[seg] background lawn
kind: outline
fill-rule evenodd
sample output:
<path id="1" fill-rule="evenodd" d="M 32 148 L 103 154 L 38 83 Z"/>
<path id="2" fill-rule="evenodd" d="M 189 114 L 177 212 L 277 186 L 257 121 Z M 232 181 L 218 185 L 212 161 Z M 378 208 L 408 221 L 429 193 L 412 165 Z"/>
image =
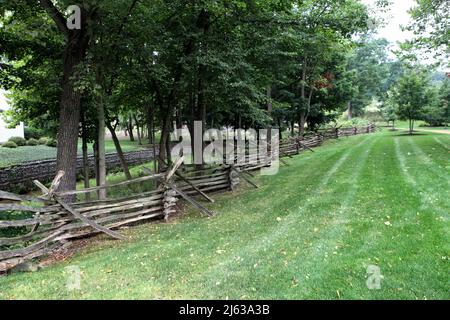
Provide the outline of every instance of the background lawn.
<path id="1" fill-rule="evenodd" d="M 278 175 L 257 178 L 260 189 L 243 188 L 234 194 L 215 195 L 216 203 L 208 206 L 218 214 L 212 218 L 203 218 L 197 211 L 189 210 L 185 217 L 168 223 L 149 224 L 120 231 L 130 237 L 129 241 L 97 240 L 68 260 L 35 273 L 17 274 L 0 278 L 0 299 L 30 298 L 47 299 L 112 299 L 208 298 L 254 299 L 449 299 L 450 230 L 449 225 L 450 199 L 450 136 L 428 133 L 410 137 L 398 132 L 385 132 L 332 141 L 310 153 L 306 153 L 289 160 L 290 166 L 282 166 Z M 66 286 L 66 267 L 77 265 L 82 271 L 80 291 L 67 291 Z M 366 285 L 368 265 L 379 266 L 383 277 L 380 290 L 369 290 Z"/>
<path id="2" fill-rule="evenodd" d="M 43 145 L 37 146 L 25 146 L 12 149 L 0 147 L 0 168 L 22 163 L 24 162 L 48 159 L 56 158 L 57 149 Z M 124 152 L 140 150 L 144 148 L 144 146 L 139 146 L 137 141 L 133 142 L 127 139 L 121 140 L 121 145 Z M 106 153 L 115 153 L 116 151 L 113 141 L 108 139 L 105 144 Z M 78 148 L 80 156 L 82 154 L 81 147 L 81 141 Z M 92 154 L 92 144 L 89 144 L 89 153 Z"/>
<path id="3" fill-rule="evenodd" d="M 450 135 L 450 128 L 448 127 L 431 127 L 427 125 L 424 121 L 415 121 L 414 130 L 417 131 L 421 131 L 425 130 L 426 131 L 430 130 L 435 131 L 447 131 Z M 409 130 L 409 122 L 407 121 L 396 121 L 395 124 L 396 128 L 405 130 Z M 386 124 L 385 122 L 381 122 L 377 124 L 384 127 Z"/>

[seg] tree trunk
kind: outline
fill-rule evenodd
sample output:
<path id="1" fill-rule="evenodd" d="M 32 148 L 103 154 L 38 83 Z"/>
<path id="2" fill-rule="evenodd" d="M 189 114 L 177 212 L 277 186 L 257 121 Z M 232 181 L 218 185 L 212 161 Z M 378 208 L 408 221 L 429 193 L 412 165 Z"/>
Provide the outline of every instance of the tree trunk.
<path id="1" fill-rule="evenodd" d="M 82 133 L 82 149 L 83 165 L 84 187 L 89 189 L 90 185 L 90 171 L 88 159 L 88 146 L 87 142 L 88 136 L 86 125 L 85 113 L 83 108 L 81 109 L 82 115 L 81 113 Z M 90 201 L 90 194 L 86 192 L 86 201 Z"/>
<path id="2" fill-rule="evenodd" d="M 147 107 L 147 124 L 148 136 L 148 140 L 149 144 L 153 144 L 154 142 L 153 135 L 153 131 L 154 113 L 154 109 L 153 105 L 149 103 Z"/>
<path id="3" fill-rule="evenodd" d="M 204 83 L 203 79 L 205 71 L 203 65 L 200 65 L 198 72 L 197 97 L 197 103 L 194 121 L 201 121 L 202 125 L 202 130 L 198 133 L 194 128 L 194 133 L 192 137 L 195 146 L 195 141 L 201 141 L 201 145 L 194 149 L 194 160 L 197 164 L 196 168 L 200 171 L 203 167 L 203 161 L 204 163 L 203 154 L 203 147 L 204 143 L 203 138 L 203 133 L 205 128 L 206 116 L 206 109 L 204 89 Z M 200 153 L 196 153 L 196 151 L 200 151 Z"/>
<path id="4" fill-rule="evenodd" d="M 183 126 L 182 113 L 181 107 L 178 107 L 176 113 L 176 128 L 178 129 L 182 129 Z"/>
<path id="5" fill-rule="evenodd" d="M 306 113 L 305 109 L 306 105 L 306 91 L 307 61 L 306 56 L 303 63 L 302 73 L 301 92 L 301 100 L 302 102 L 299 119 L 299 134 L 302 138 L 304 134 L 304 128 L 306 121 Z"/>
<path id="6" fill-rule="evenodd" d="M 158 167 L 157 163 L 158 163 L 156 154 L 157 154 L 156 144 L 155 137 L 155 128 L 156 127 L 152 126 L 153 128 L 151 133 L 152 137 L 152 139 L 154 142 L 152 145 L 153 155 L 153 159 L 154 159 L 153 163 L 154 167 L 154 171 L 155 173 L 158 172 Z"/>
<path id="7" fill-rule="evenodd" d="M 141 145 L 142 145 L 142 135 L 140 129 L 139 123 L 137 118 L 136 115 L 133 115 L 137 130 L 138 144 Z"/>
<path id="8" fill-rule="evenodd" d="M 353 108 L 352 101 L 349 101 L 347 106 L 348 120 L 352 120 L 353 118 Z"/>
<path id="9" fill-rule="evenodd" d="M 131 142 L 134 142 L 135 140 L 133 132 L 133 122 L 131 117 L 130 115 L 128 123 L 128 127 L 129 137 Z"/>
<path id="10" fill-rule="evenodd" d="M 98 136 L 97 140 L 98 142 L 97 147 L 98 145 L 98 186 L 106 186 L 106 165 L 105 142 L 105 114 L 103 101 L 103 97 L 101 96 L 97 104 Z M 106 199 L 106 189 L 100 189 L 98 192 L 98 196 L 100 200 Z"/>
<path id="11" fill-rule="evenodd" d="M 90 39 L 88 29 L 85 25 L 89 17 L 90 13 L 81 6 L 81 22 L 84 28 L 72 30 L 67 28 L 66 20 L 56 6 L 49 0 L 39 0 L 40 4 L 54 21 L 58 29 L 66 38 L 66 43 L 63 58 L 63 69 L 62 90 L 60 98 L 59 111 L 59 125 L 57 137 L 58 142 L 56 171 L 63 170 L 65 173 L 61 180 L 58 191 L 67 191 L 76 189 L 76 182 L 77 154 L 79 129 L 80 111 L 81 93 L 74 88 L 74 84 L 72 78 L 77 67 L 84 59 Z"/>
<path id="12" fill-rule="evenodd" d="M 267 134 L 267 141 L 270 152 L 271 152 L 272 130 L 272 125 L 273 121 L 272 116 L 273 109 L 272 96 L 272 87 L 270 83 L 267 87 L 267 93 L 266 91 L 267 99 L 267 111 L 269 118 L 269 124 Z"/>
<path id="13" fill-rule="evenodd" d="M 173 80 L 171 91 L 167 99 L 167 106 L 168 106 L 166 110 L 162 110 L 164 115 L 162 123 L 162 128 L 161 137 L 159 145 L 159 171 L 164 165 L 164 161 L 166 157 L 167 146 L 170 143 L 169 138 L 170 128 L 174 110 L 178 103 L 178 93 L 179 85 L 183 72 L 183 64 L 179 63 L 176 68 L 174 75 Z M 188 39 L 184 45 L 184 56 L 186 57 L 190 55 L 194 50 L 194 39 L 191 35 Z M 206 11 L 202 10 L 199 15 L 196 22 L 197 27 L 202 27 L 201 22 L 204 18 L 205 14 L 207 15 Z M 160 106 L 162 109 L 163 107 L 162 100 Z M 170 157 L 170 153 L 168 151 L 167 157 Z"/>
<path id="14" fill-rule="evenodd" d="M 306 113 L 305 111 L 301 111 L 299 121 L 299 134 L 302 138 L 304 136 L 306 120 Z"/>
<path id="15" fill-rule="evenodd" d="M 113 127 L 109 121 L 108 122 L 107 120 L 106 125 L 111 134 L 119 159 L 120 160 L 123 171 L 127 180 L 131 180 L 132 178 L 128 165 L 124 156 L 124 154 L 120 144 L 120 140 L 118 138 L 114 128 Z"/>
<path id="16" fill-rule="evenodd" d="M 277 123 L 278 121 L 279 135 L 279 139 L 282 140 L 283 138 L 282 122 L 280 118 L 278 116 Z"/>
<path id="17" fill-rule="evenodd" d="M 413 135 L 414 131 L 414 119 L 410 119 L 409 121 L 410 123 L 410 127 L 409 134 L 412 135 Z"/>
<path id="18" fill-rule="evenodd" d="M 85 53 L 85 49 L 73 48 L 70 44 L 66 49 L 64 61 L 64 75 L 62 93 L 60 104 L 60 109 L 59 126 L 57 138 L 58 143 L 57 152 L 57 171 L 61 170 L 65 172 L 58 189 L 60 191 L 76 190 L 76 178 L 78 138 L 79 134 L 80 106 L 81 94 L 75 90 L 71 78 L 76 67 L 82 60 Z"/>
<path id="19" fill-rule="evenodd" d="M 164 160 L 168 158 L 168 155 L 166 155 L 166 146 L 167 142 L 169 139 L 171 116 L 168 112 L 164 116 L 162 125 L 161 136 L 159 147 L 159 170 L 161 170 L 165 166 L 164 161 Z M 168 109 L 171 110 L 170 106 Z"/>
<path id="20" fill-rule="evenodd" d="M 100 185 L 99 178 L 99 166 L 98 147 L 98 138 L 96 137 L 93 145 L 94 163 L 94 171 L 96 182 L 96 186 L 98 186 Z"/>

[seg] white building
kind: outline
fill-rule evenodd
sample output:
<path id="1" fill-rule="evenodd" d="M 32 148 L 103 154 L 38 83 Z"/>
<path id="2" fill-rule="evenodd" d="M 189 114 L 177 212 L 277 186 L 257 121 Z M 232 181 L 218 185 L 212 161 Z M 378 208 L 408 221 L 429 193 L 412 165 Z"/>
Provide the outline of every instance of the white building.
<path id="1" fill-rule="evenodd" d="M 6 142 L 9 138 L 17 136 L 20 137 L 24 138 L 24 125 L 22 122 L 17 126 L 14 128 L 9 128 L 8 124 L 6 123 L 4 118 L 3 111 L 5 111 L 9 109 L 8 101 L 4 95 L 4 92 L 0 91 L 0 143 Z"/>

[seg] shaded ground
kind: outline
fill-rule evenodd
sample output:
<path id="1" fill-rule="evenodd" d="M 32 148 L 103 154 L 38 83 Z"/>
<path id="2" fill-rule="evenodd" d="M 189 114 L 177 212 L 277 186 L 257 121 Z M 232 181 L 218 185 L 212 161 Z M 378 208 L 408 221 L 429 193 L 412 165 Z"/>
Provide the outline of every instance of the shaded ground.
<path id="1" fill-rule="evenodd" d="M 306 153 L 287 161 L 291 165 L 282 167 L 278 175 L 258 178 L 261 189 L 244 189 L 234 194 L 215 196 L 216 204 L 209 205 L 218 215 L 212 218 L 201 217 L 192 210 L 184 217 L 168 224 L 151 224 L 121 231 L 131 238 L 129 242 L 98 241 L 68 260 L 35 273 L 11 275 L 0 279 L 0 299 L 30 298 L 51 299 L 61 298 L 90 299 L 142 299 L 207 298 L 253 299 L 257 298 L 282 299 L 450 299 L 448 277 L 450 254 L 449 214 L 450 210 L 450 137 L 437 134 L 414 136 L 398 136 L 394 133 L 378 133 L 329 142 L 314 153 Z M 378 265 L 383 276 L 380 290 L 369 290 L 366 284 L 368 265 Z M 68 266 L 78 266 L 81 271 L 81 291 L 66 290 Z"/>

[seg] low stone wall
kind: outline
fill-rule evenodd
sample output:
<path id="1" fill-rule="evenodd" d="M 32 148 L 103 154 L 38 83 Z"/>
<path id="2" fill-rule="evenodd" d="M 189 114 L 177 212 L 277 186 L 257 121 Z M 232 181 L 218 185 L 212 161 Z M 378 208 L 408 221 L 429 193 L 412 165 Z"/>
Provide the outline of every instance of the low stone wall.
<path id="1" fill-rule="evenodd" d="M 22 164 L 0 169 L 0 190 L 16 192 L 21 191 L 33 190 L 35 188 L 32 182 L 34 180 L 38 180 L 44 183 L 51 182 L 56 174 L 56 159 L 48 159 L 50 160 L 45 160 L 22 163 Z M 138 151 L 128 152 L 124 154 L 126 160 L 129 165 L 136 165 L 151 161 L 154 157 L 153 150 L 144 150 Z M 119 158 L 116 153 L 106 154 L 106 162 L 108 170 L 119 168 L 121 166 Z M 82 157 L 78 157 L 77 162 L 77 173 L 81 175 L 83 170 L 82 163 Z M 91 154 L 88 159 L 90 170 L 93 175 L 94 170 L 94 158 Z"/>

